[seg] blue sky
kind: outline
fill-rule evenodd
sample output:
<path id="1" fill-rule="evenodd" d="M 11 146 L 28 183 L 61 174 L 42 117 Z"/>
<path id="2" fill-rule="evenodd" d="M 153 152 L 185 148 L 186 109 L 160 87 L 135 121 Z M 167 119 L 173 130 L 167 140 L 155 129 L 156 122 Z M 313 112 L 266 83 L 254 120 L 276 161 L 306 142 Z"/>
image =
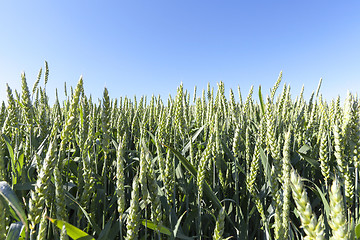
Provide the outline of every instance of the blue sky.
<path id="1" fill-rule="evenodd" d="M 240 86 L 243 96 L 247 94 L 252 84 L 257 89 L 261 83 L 264 94 L 272 87 L 282 69 L 283 81 L 291 85 L 293 99 L 298 95 L 303 84 L 305 85 L 305 97 L 309 97 L 312 91 L 316 90 L 319 79 L 323 77 L 322 94 L 329 100 L 339 95 L 345 97 L 348 89 L 354 93 L 360 90 L 360 1 L 354 1 L 230 1 L 193 0 L 111 1 L 24 1 L 1 1 L 0 6 L 0 101 L 6 100 L 6 82 L 13 89 L 21 89 L 21 72 L 25 71 L 30 91 L 45 60 L 49 63 L 50 73 L 47 88 L 50 101 L 54 100 L 55 87 L 59 92 L 59 97 L 64 98 L 64 81 L 69 86 L 75 86 L 81 74 L 83 75 L 86 93 L 96 99 L 101 98 L 104 87 L 108 88 L 111 97 L 142 95 L 160 94 L 165 101 L 170 93 L 174 95 L 180 83 L 192 93 L 195 84 L 199 90 L 206 88 L 208 82 L 215 87 L 217 82 L 224 81 L 227 92 L 231 87 L 235 91 Z"/>

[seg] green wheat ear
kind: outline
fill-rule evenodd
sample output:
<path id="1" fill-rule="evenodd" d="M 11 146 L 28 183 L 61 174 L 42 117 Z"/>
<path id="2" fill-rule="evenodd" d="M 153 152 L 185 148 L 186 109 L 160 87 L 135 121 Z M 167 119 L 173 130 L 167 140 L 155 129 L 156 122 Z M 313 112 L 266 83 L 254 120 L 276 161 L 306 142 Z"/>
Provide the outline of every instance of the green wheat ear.
<path id="1" fill-rule="evenodd" d="M 289 129 L 285 135 L 285 140 L 283 150 L 283 162 L 282 160 L 283 167 L 282 171 L 283 183 L 283 200 L 282 219 L 282 223 L 285 237 L 286 236 L 288 236 L 289 224 L 290 202 L 291 187 L 290 182 L 291 181 L 290 176 L 290 167 L 291 169 L 290 160 L 290 150 L 291 136 L 291 132 L 290 127 Z"/>
<path id="2" fill-rule="evenodd" d="M 127 231 L 126 238 L 124 239 L 129 240 L 138 239 L 138 233 L 140 222 L 139 200 L 139 181 L 137 175 L 133 180 L 131 195 L 130 205 L 128 218 L 127 219 Z"/>
<path id="3" fill-rule="evenodd" d="M 287 82 L 280 93 L 276 95 L 282 80 L 282 71 L 264 101 L 260 87 L 257 97 L 252 86 L 244 102 L 238 86 L 239 102 L 235 98 L 233 90 L 226 96 L 224 82 L 219 82 L 216 89 L 209 84 L 200 92 L 195 86 L 193 96 L 180 84 L 174 97 L 170 96 L 164 100 L 159 96 L 123 97 L 111 99 L 106 87 L 99 101 L 85 95 L 81 76 L 76 88 L 65 89 L 65 96 L 59 96 L 55 91 L 55 103 L 51 106 L 46 88 L 49 74 L 48 62 L 39 72 L 30 92 L 25 74 L 21 75 L 22 88 L 14 91 L 6 84 L 7 100 L 0 105 L 0 179 L 3 183 L 0 199 L 0 240 L 10 238 L 22 224 L 29 228 L 22 238 L 37 239 L 157 239 L 261 239 L 352 239 L 357 230 L 353 223 L 359 218 L 360 201 L 359 197 L 360 129 L 360 110 L 358 97 L 349 93 L 342 107 L 340 97 L 327 103 L 320 92 L 322 80 L 309 99 L 304 100 L 304 85 L 294 102 Z M 310 193 L 304 184 L 309 182 Z M 326 212 L 327 220 L 319 213 Z"/>
<path id="4" fill-rule="evenodd" d="M 291 174 L 290 181 L 291 179 L 292 192 L 293 198 L 295 202 L 297 210 L 299 214 L 302 226 L 306 234 L 306 239 L 325 239 L 325 232 L 324 221 L 322 215 L 318 220 L 316 216 L 313 212 L 306 192 L 304 188 L 303 182 L 302 182 L 300 177 L 293 168 Z"/>
<path id="5" fill-rule="evenodd" d="M 119 217 L 121 221 L 122 220 L 122 216 L 125 210 L 125 189 L 124 185 L 125 179 L 124 171 L 125 153 L 125 147 L 126 135 L 124 135 L 119 141 L 116 156 L 116 179 L 117 177 L 116 186 L 116 190 L 118 201 L 117 199 L 118 207 Z"/>
<path id="6" fill-rule="evenodd" d="M 220 240 L 224 239 L 223 238 L 224 229 L 225 219 L 225 212 L 224 208 L 221 208 L 221 209 L 218 214 L 218 215 L 214 232 L 213 237 L 213 239 Z"/>
<path id="7" fill-rule="evenodd" d="M 330 215 L 329 224 L 332 230 L 332 235 L 331 239 L 335 240 L 335 239 L 339 240 L 344 239 L 349 239 L 348 225 L 347 222 L 345 213 L 343 196 L 341 192 L 341 187 L 337 177 L 336 176 L 330 189 Z"/>

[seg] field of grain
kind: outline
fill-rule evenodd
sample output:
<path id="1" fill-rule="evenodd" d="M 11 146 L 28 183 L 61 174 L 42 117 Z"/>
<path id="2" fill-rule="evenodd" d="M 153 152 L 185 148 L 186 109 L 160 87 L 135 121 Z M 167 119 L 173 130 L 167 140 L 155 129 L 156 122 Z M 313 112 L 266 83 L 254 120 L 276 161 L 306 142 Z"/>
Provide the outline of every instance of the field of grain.
<path id="1" fill-rule="evenodd" d="M 24 73 L 22 77 L 22 90 L 18 93 L 7 86 L 8 100 L 2 103 L 0 111 L 0 210 L 0 230 L 0 239 L 161 239 L 354 239 L 360 236 L 358 182 L 360 145 L 359 98 L 349 93 L 342 105 L 339 98 L 327 102 L 321 97 L 320 84 L 309 100 L 303 98 L 303 91 L 295 98 L 291 96 L 290 86 L 281 82 L 281 72 L 271 91 L 251 88 L 248 94 L 243 98 L 240 88 L 227 94 L 223 81 L 199 92 L 188 91 L 179 85 L 176 96 L 163 99 L 158 96 L 110 99 L 105 87 L 102 100 L 95 100 L 85 94 L 82 77 L 76 87 L 65 92 L 66 100 L 60 103 L 57 96 L 54 104 L 50 106 L 46 89 L 48 71 L 47 66 L 43 74 L 41 70 L 33 87 L 29 89 Z"/>

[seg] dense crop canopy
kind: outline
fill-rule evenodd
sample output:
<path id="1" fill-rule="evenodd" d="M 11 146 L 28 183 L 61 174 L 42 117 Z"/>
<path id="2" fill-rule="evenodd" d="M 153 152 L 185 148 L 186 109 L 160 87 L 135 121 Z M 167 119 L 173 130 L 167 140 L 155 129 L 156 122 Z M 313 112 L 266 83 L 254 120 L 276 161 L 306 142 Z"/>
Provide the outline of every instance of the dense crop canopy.
<path id="1" fill-rule="evenodd" d="M 281 74 L 267 97 L 259 87 L 257 99 L 253 86 L 244 102 L 239 89 L 239 101 L 231 90 L 227 100 L 223 81 L 196 96 L 196 87 L 193 97 L 180 84 L 176 96 L 165 101 L 159 97 L 151 97 L 110 99 L 107 88 L 99 103 L 85 95 L 82 79 L 61 104 L 56 96 L 55 103 L 50 107 L 45 89 L 48 78 L 47 63 L 43 88 L 40 83 L 42 70 L 30 93 L 24 73 L 22 77 L 22 94 L 14 93 L 8 85 L 8 101 L 2 103 L 0 111 L 0 180 L 3 186 L 0 190 L 0 212 L 0 239 L 5 239 L 6 235 L 31 239 L 109 239 L 335 239 L 351 239 L 356 237 L 355 227 L 359 219 L 358 173 L 360 153 L 359 98 L 349 93 L 342 108 L 339 98 L 326 102 L 318 89 L 307 102 L 301 94 L 293 100 L 289 85 L 284 84 L 281 92 L 277 96 L 276 92 L 281 83 Z"/>

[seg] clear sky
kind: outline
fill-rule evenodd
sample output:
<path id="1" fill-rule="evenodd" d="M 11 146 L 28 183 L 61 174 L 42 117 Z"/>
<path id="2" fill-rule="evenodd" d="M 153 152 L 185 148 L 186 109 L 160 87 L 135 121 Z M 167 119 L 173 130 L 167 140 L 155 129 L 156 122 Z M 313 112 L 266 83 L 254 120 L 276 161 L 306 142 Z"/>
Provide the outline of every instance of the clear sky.
<path id="1" fill-rule="evenodd" d="M 320 0 L 286 1 L 268 1 L 162 0 L 140 1 L 136 0 L 100 1 L 32 1 L 0 1 L 0 101 L 6 100 L 6 82 L 13 89 L 21 89 L 21 72 L 25 71 L 30 91 L 36 79 L 39 69 L 44 66 L 45 59 L 49 63 L 50 73 L 47 88 L 50 101 L 54 100 L 55 88 L 58 88 L 60 98 L 64 97 L 64 81 L 69 86 L 75 86 L 82 73 L 86 94 L 92 94 L 93 98 L 101 98 L 104 86 L 108 88 L 111 97 L 160 94 L 165 101 L 170 93 L 174 95 L 180 83 L 192 93 L 196 84 L 198 91 L 205 88 L 209 81 L 215 88 L 217 82 L 224 81 L 227 92 L 231 87 L 235 91 L 240 86 L 243 96 L 247 94 L 252 84 L 257 89 L 260 83 L 266 95 L 275 82 L 281 70 L 283 71 L 283 81 L 291 85 L 293 98 L 298 95 L 303 84 L 305 85 L 305 97 L 309 97 L 312 91 L 316 90 L 319 79 L 323 77 L 322 94 L 329 100 L 339 95 L 345 97 L 348 89 L 354 93 L 360 90 L 360 1 L 324 1 Z"/>

